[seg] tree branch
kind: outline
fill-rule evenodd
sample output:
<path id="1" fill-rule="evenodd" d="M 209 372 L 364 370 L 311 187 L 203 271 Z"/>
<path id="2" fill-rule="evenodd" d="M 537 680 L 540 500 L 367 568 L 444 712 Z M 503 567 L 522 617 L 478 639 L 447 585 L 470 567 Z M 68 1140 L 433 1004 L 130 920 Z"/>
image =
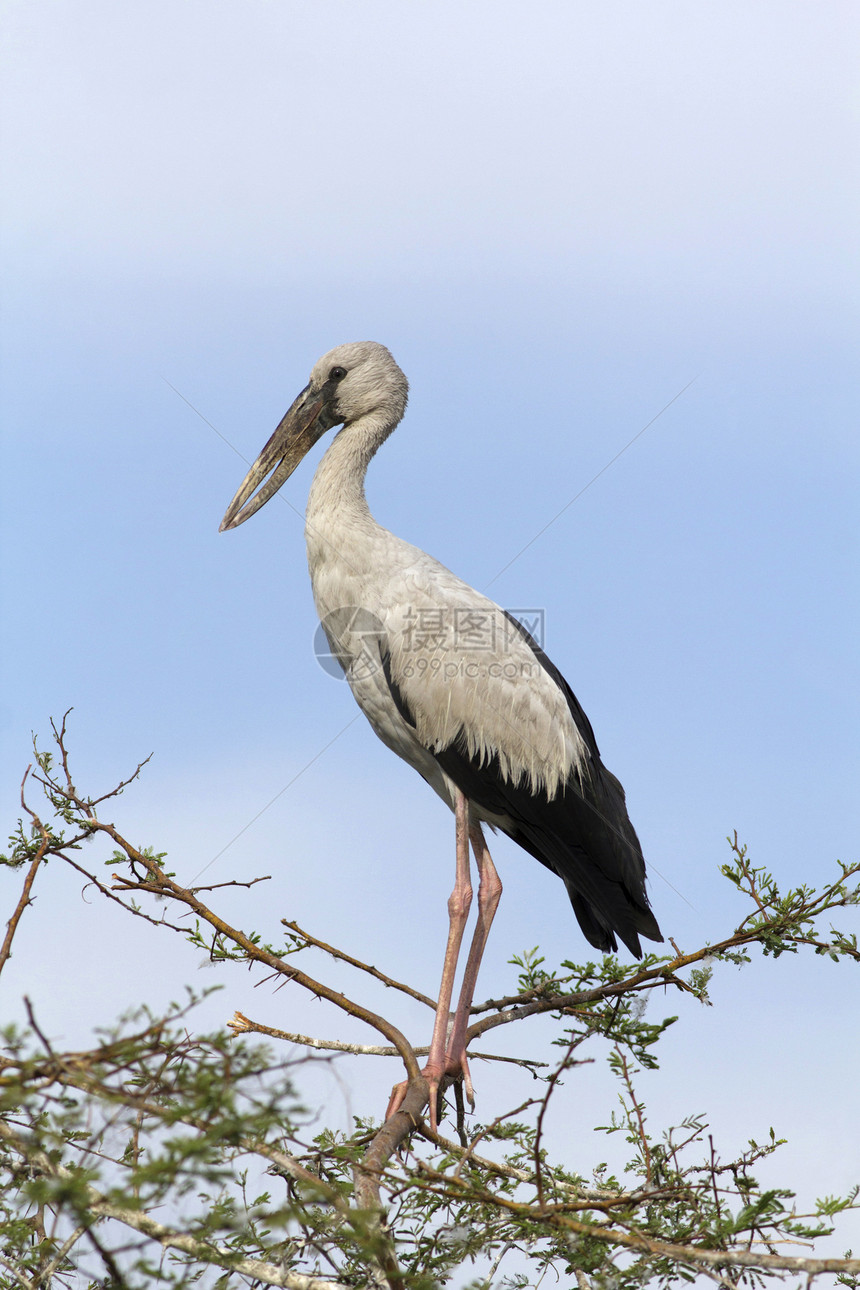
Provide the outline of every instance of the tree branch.
<path id="1" fill-rule="evenodd" d="M 27 806 L 24 793 L 24 787 L 31 768 L 29 764 L 21 781 L 20 796 L 22 807 L 30 815 L 35 827 L 41 832 L 42 840 L 28 869 L 20 896 L 14 911 L 7 924 L 7 930 L 0 951 L 0 974 L 11 956 L 13 940 L 19 923 L 25 909 L 31 902 L 31 892 L 39 866 L 50 849 L 51 841 L 48 832 L 36 814 Z"/>
<path id="2" fill-rule="evenodd" d="M 811 1276 L 827 1273 L 850 1275 L 860 1275 L 860 1258 L 812 1258 L 754 1253 L 750 1250 L 711 1249 L 668 1242 L 653 1238 L 634 1228 L 629 1231 L 619 1228 L 584 1222 L 570 1216 L 565 1206 L 539 1208 L 535 1206 L 514 1201 L 499 1193 L 476 1192 L 474 1188 L 468 1187 L 469 1199 L 473 1201 L 481 1199 L 501 1208 L 522 1220 L 544 1222 L 560 1230 L 600 1241 L 605 1244 L 617 1244 L 632 1251 L 673 1259 L 693 1269 L 732 1266 L 804 1273 Z M 467 1186 L 458 1187 L 456 1177 L 446 1176 L 445 1184 L 432 1188 L 435 1194 L 462 1201 Z"/>
<path id="3" fill-rule="evenodd" d="M 258 1033 L 277 1039 L 318 1050 L 340 1052 L 356 1055 L 371 1055 L 397 1058 L 400 1054 L 394 1046 L 368 1045 L 332 1040 L 324 1040 L 314 1037 L 286 1031 L 251 1020 L 238 1010 L 227 1023 L 228 1028 L 236 1034 L 249 1033 Z M 469 1059 L 513 1064 L 532 1071 L 547 1067 L 548 1063 L 540 1061 L 480 1052 L 472 1052 Z M 429 1046 L 413 1046 L 412 1050 L 417 1057 L 429 1055 Z"/>
<path id="4" fill-rule="evenodd" d="M 285 962 L 282 958 L 255 941 L 240 930 L 232 927 L 201 901 L 192 889 L 184 888 L 167 875 L 154 858 L 140 851 L 124 838 L 114 826 L 96 819 L 89 802 L 79 796 L 71 783 L 62 749 L 68 784 L 65 788 L 54 780 L 48 780 L 49 788 L 83 816 L 91 832 L 105 834 L 121 849 L 131 863 L 146 872 L 146 880 L 119 879 L 123 890 L 168 897 L 187 907 L 218 934 L 235 944 L 249 960 L 264 964 L 274 972 L 296 983 L 316 996 L 324 998 L 350 1015 L 356 1017 L 380 1032 L 392 1043 L 403 1060 L 410 1078 L 418 1075 L 418 1064 L 413 1050 L 400 1030 L 382 1017 Z M 82 871 L 101 889 L 102 885 L 92 873 Z M 81 871 L 79 867 L 60 849 L 58 854 Z"/>
<path id="5" fill-rule="evenodd" d="M 286 1271 L 262 1260 L 238 1256 L 228 1248 L 197 1239 L 191 1235 L 157 1222 L 144 1212 L 113 1204 L 94 1188 L 82 1181 L 79 1176 L 62 1165 L 53 1163 L 46 1153 L 30 1145 L 0 1120 L 0 1136 L 32 1170 L 43 1175 L 72 1183 L 86 1195 L 87 1211 L 97 1218 L 112 1219 L 142 1234 L 167 1249 L 173 1249 L 200 1259 L 204 1262 L 257 1279 L 264 1284 L 291 1290 L 348 1290 L 344 1283 Z"/>
<path id="6" fill-rule="evenodd" d="M 294 921 L 282 920 L 283 925 L 302 938 L 309 944 L 329 954 L 336 959 L 343 961 L 377 979 L 387 987 L 396 989 L 421 1002 L 434 1012 L 437 1006 L 436 1001 L 407 985 L 385 975 L 374 966 L 368 965 L 333 946 L 319 940 L 304 930 Z"/>

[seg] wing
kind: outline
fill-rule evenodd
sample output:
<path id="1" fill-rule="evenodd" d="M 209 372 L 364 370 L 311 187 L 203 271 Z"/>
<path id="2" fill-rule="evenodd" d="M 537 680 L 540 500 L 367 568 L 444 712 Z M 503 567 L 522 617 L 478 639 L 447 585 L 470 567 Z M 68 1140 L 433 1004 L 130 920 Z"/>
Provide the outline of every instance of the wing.
<path id="1" fill-rule="evenodd" d="M 503 650 L 488 649 L 483 668 L 474 648 L 457 652 L 452 642 L 436 641 L 433 652 L 415 650 L 411 665 L 404 650 L 383 654 L 384 675 L 397 711 L 445 773 L 486 817 L 564 881 L 580 927 L 590 943 L 604 952 L 617 949 L 616 933 L 635 956 L 641 956 L 640 936 L 663 940 L 645 892 L 645 865 L 639 841 L 629 819 L 622 784 L 603 766 L 591 725 L 566 680 L 525 629 L 496 606 L 491 606 L 504 620 L 507 636 Z"/>
<path id="2" fill-rule="evenodd" d="M 435 755 L 457 743 L 479 767 L 496 758 L 502 778 L 553 799 L 571 778 L 584 775 L 592 755 L 593 735 L 585 719 L 580 727 L 565 695 L 536 655 L 533 641 L 504 610 L 434 563 L 410 569 L 398 581 L 397 596 L 380 608 L 385 627 L 388 673 L 410 715 L 419 742 Z"/>
<path id="3" fill-rule="evenodd" d="M 641 955 L 639 936 L 662 940 L 645 894 L 645 865 L 619 781 L 603 766 L 590 723 L 563 676 L 521 625 L 426 554 L 386 535 L 385 558 L 365 570 L 360 587 L 352 588 L 339 569 L 337 586 L 325 582 L 325 569 L 318 570 L 314 584 L 320 618 L 360 706 L 382 741 L 412 765 L 449 804 L 454 784 L 466 795 L 481 817 L 500 828 L 564 881 L 580 926 L 589 942 L 605 952 L 616 948 L 616 933 L 635 955 Z"/>

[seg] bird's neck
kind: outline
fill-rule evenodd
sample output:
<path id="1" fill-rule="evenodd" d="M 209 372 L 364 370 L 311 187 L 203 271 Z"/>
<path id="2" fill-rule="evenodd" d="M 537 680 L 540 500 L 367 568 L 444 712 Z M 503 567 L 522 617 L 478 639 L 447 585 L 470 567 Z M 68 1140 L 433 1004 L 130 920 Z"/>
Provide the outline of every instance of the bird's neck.
<path id="1" fill-rule="evenodd" d="M 370 539 L 382 530 L 371 515 L 365 495 L 364 484 L 367 468 L 374 454 L 394 428 L 397 422 L 381 416 L 368 415 L 343 427 L 329 447 L 316 471 L 309 494 L 306 513 L 306 536 L 311 563 L 316 553 L 326 559 L 337 546 L 338 535 L 348 533 L 357 539 L 363 536 Z"/>

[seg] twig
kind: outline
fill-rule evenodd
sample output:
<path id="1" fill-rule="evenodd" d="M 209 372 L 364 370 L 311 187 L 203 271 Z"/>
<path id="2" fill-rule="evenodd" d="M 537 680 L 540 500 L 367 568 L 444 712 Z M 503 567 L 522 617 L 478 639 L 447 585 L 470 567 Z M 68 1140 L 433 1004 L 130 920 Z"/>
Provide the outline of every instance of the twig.
<path id="1" fill-rule="evenodd" d="M 488 1289 L 491 1287 L 492 1279 L 495 1275 L 503 1259 L 510 1250 L 516 1248 L 514 1242 L 508 1240 L 501 1248 L 497 1256 L 488 1270 L 485 1280 L 485 1283 Z"/>
<path id="2" fill-rule="evenodd" d="M 688 1267 L 703 1271 L 707 1268 L 719 1268 L 724 1265 L 805 1273 L 812 1276 L 827 1273 L 846 1275 L 860 1275 L 860 1258 L 800 1258 L 769 1253 L 755 1254 L 748 1250 L 712 1249 L 655 1239 L 638 1229 L 626 1230 L 621 1227 L 585 1222 L 570 1216 L 569 1207 L 546 1207 L 538 1214 L 533 1205 L 515 1201 L 500 1192 L 483 1192 L 472 1187 L 469 1192 L 471 1202 L 491 1203 L 518 1218 L 530 1222 L 537 1219 L 564 1232 L 595 1239 L 607 1245 L 617 1244 L 628 1250 L 672 1259 Z M 434 1188 L 434 1195 L 460 1201 L 465 1187 L 450 1176 L 446 1176 L 445 1183 Z M 660 1193 L 650 1193 L 652 1199 Z"/>
<path id="3" fill-rule="evenodd" d="M 25 1290 L 37 1290 L 36 1283 L 26 1277 L 0 1254 L 0 1265 L 8 1271 Z"/>
<path id="4" fill-rule="evenodd" d="M 137 889 L 138 884 L 131 884 L 127 887 L 121 886 L 119 882 L 115 883 L 113 888 L 107 887 L 98 877 L 64 852 L 62 854 L 63 860 L 83 877 L 87 879 L 87 883 L 82 890 L 82 896 L 88 884 L 94 886 L 102 895 L 118 904 L 128 912 L 157 927 L 164 927 L 187 936 L 187 930 L 167 921 L 163 913 L 160 918 L 156 918 L 141 909 L 127 903 L 114 893 L 119 890 Z"/>
<path id="5" fill-rule="evenodd" d="M 59 730 L 52 718 L 50 722 L 61 757 L 61 762 L 66 782 L 67 789 L 74 795 L 75 791 L 68 764 L 68 755 L 65 746 L 65 741 L 67 718 L 74 709 L 70 707 L 63 715 Z M 139 762 L 135 769 L 125 780 L 121 780 L 116 786 L 99 797 L 87 800 L 87 805 L 92 808 L 107 800 L 111 799 L 121 794 L 123 790 L 137 779 L 154 754 L 150 753 L 146 758 Z M 90 813 L 95 816 L 95 810 L 91 809 Z M 44 783 L 44 779 L 38 781 Z"/>
<path id="6" fill-rule="evenodd" d="M 195 894 L 203 892 L 213 891 L 228 887 L 238 887 L 249 888 L 260 882 L 271 880 L 272 875 L 265 875 L 247 881 L 231 880 L 215 884 L 204 886 L 192 886 L 188 889 Z"/>
<path id="7" fill-rule="evenodd" d="M 549 990 L 553 988 L 552 997 L 558 997 L 560 992 L 559 988 L 571 977 L 559 979 L 553 979 L 514 995 L 505 996 L 498 999 L 490 999 L 478 1004 L 473 1004 L 470 1010 L 472 1014 L 479 1014 L 489 1011 L 501 1011 L 516 1006 L 521 1006 L 536 999 L 541 999 L 547 997 Z"/>
<path id="8" fill-rule="evenodd" d="M 42 841 L 29 867 L 17 905 L 7 924 L 7 930 L 0 951 L 0 973 L 11 956 L 12 944 L 19 923 L 25 909 L 31 902 L 31 892 L 38 868 L 50 848 L 50 838 L 47 830 L 37 815 L 26 805 L 24 787 L 32 765 L 28 765 L 21 783 L 20 796 L 22 807 L 27 812 L 42 835 Z"/>
<path id="9" fill-rule="evenodd" d="M 626 1054 L 625 1055 L 617 1044 L 614 1050 L 620 1063 L 623 1082 L 636 1116 L 637 1124 L 637 1134 L 642 1151 L 646 1175 L 646 1186 L 650 1188 L 652 1183 L 652 1162 L 651 1153 L 645 1126 L 645 1119 L 643 1108 L 636 1095 Z"/>
<path id="10" fill-rule="evenodd" d="M 167 1250 L 174 1249 L 234 1273 L 256 1279 L 264 1284 L 291 1290 L 347 1290 L 343 1283 L 286 1271 L 262 1260 L 238 1256 L 231 1248 L 211 1243 L 157 1222 L 143 1211 L 129 1209 L 113 1203 L 69 1169 L 51 1161 L 48 1155 L 17 1135 L 4 1122 L 0 1121 L 0 1136 L 30 1168 L 48 1177 L 73 1181 L 75 1191 L 85 1194 L 87 1210 L 97 1218 L 113 1219 L 141 1233 Z"/>
<path id="11" fill-rule="evenodd" d="M 543 1170 L 541 1160 L 541 1143 L 544 1120 L 551 1097 L 560 1080 L 562 1073 L 568 1069 L 575 1049 L 590 1036 L 590 1031 L 585 1031 L 573 1037 L 562 1060 L 549 1078 L 547 1091 L 540 1101 L 540 1110 L 537 1118 L 533 1154 L 535 1165 L 535 1183 L 538 1209 L 542 1209 L 544 1203 L 543 1180 Z"/>
<path id="12" fill-rule="evenodd" d="M 689 954 L 680 954 L 667 963 L 662 963 L 650 969 L 640 969 L 631 976 L 582 991 L 534 998 L 522 1006 L 514 1006 L 505 1011 L 476 1021 L 468 1029 L 467 1038 L 469 1042 L 492 1029 L 518 1020 L 523 1017 L 551 1012 L 569 1013 L 595 1002 L 600 1002 L 620 995 L 673 985 L 684 992 L 689 992 L 690 986 L 676 975 L 682 969 L 731 949 L 753 944 L 760 939 L 760 929 L 739 930 L 728 938 Z"/>
<path id="13" fill-rule="evenodd" d="M 215 937 L 223 936 L 237 946 L 249 960 L 264 964 L 287 980 L 292 980 L 316 996 L 325 998 L 350 1015 L 355 1016 L 381 1033 L 394 1045 L 405 1064 L 409 1079 L 418 1074 L 418 1064 L 413 1050 L 399 1029 L 382 1017 L 285 962 L 273 952 L 258 944 L 240 930 L 230 926 L 199 899 L 192 890 L 183 887 L 167 875 L 156 860 L 140 851 L 124 838 L 113 825 L 100 821 L 90 813 L 90 806 L 71 786 L 64 788 L 54 781 L 51 786 L 53 790 L 84 815 L 87 825 L 111 838 L 127 857 L 130 863 L 146 871 L 147 879 L 134 883 L 122 878 L 122 889 L 171 898 L 187 906 L 204 922 L 212 927 Z M 93 875 L 88 874 L 91 880 L 100 885 Z"/>
<path id="14" fill-rule="evenodd" d="M 74 1229 L 59 1248 L 53 1254 L 50 1261 L 40 1273 L 45 1285 L 49 1284 L 49 1280 L 60 1268 L 61 1263 L 86 1230 L 84 1224 Z"/>
<path id="15" fill-rule="evenodd" d="M 368 1045 L 332 1040 L 324 1040 L 314 1037 L 286 1031 L 253 1021 L 237 1010 L 226 1025 L 236 1034 L 247 1033 L 259 1033 L 288 1042 L 322 1050 L 341 1052 L 357 1055 L 367 1055 L 395 1057 L 400 1055 L 398 1049 L 389 1045 Z M 471 1052 L 469 1057 L 480 1060 L 514 1064 L 530 1070 L 546 1067 L 549 1063 L 528 1059 L 516 1058 L 505 1055 Z M 429 1046 L 413 1046 L 412 1050 L 417 1057 L 429 1055 Z"/>
<path id="16" fill-rule="evenodd" d="M 502 1122 L 519 1115 L 530 1107 L 535 1104 L 535 1099 L 529 1099 L 510 1111 L 498 1116 L 488 1125 L 482 1127 L 469 1144 L 463 1144 L 463 1154 L 455 1172 L 455 1177 L 460 1178 L 465 1167 L 472 1159 L 477 1163 L 480 1158 L 475 1155 L 475 1149 L 482 1139 L 490 1136 Z"/>
<path id="17" fill-rule="evenodd" d="M 93 1224 L 87 1224 L 84 1233 L 101 1259 L 108 1274 L 107 1284 L 114 1290 L 128 1290 L 128 1285 L 119 1268 L 110 1250 L 105 1247 L 96 1235 Z"/>
<path id="18" fill-rule="evenodd" d="M 56 1055 L 49 1041 L 41 1029 L 36 1021 L 31 1001 L 28 996 L 24 995 L 23 1000 L 27 1014 L 28 1020 L 32 1029 L 43 1045 L 49 1057 L 56 1059 Z"/>
<path id="19" fill-rule="evenodd" d="M 336 959 L 343 961 L 377 979 L 387 987 L 396 989 L 404 993 L 435 1011 L 438 1002 L 407 985 L 387 976 L 373 966 L 366 964 L 341 950 L 317 939 L 305 931 L 294 921 L 282 920 L 282 924 L 313 946 L 322 950 Z"/>
<path id="20" fill-rule="evenodd" d="M 332 1040 L 322 1040 L 314 1037 L 288 1032 L 250 1020 L 238 1010 L 227 1023 L 228 1028 L 236 1034 L 247 1033 L 259 1033 L 288 1042 L 326 1051 L 343 1052 L 358 1055 L 399 1056 L 398 1050 L 390 1046 L 364 1045 Z M 428 1053 L 430 1048 L 412 1048 L 417 1057 Z"/>

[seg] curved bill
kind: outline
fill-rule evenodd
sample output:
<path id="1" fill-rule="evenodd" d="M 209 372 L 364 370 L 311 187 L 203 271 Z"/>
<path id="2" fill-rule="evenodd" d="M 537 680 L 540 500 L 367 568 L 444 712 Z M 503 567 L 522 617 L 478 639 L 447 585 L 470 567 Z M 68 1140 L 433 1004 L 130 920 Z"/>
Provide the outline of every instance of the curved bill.
<path id="1" fill-rule="evenodd" d="M 274 495 L 329 426 L 322 415 L 325 399 L 323 390 L 312 394 L 308 385 L 298 396 L 250 469 L 230 504 L 220 525 L 219 532 L 235 528 L 256 512 Z"/>

